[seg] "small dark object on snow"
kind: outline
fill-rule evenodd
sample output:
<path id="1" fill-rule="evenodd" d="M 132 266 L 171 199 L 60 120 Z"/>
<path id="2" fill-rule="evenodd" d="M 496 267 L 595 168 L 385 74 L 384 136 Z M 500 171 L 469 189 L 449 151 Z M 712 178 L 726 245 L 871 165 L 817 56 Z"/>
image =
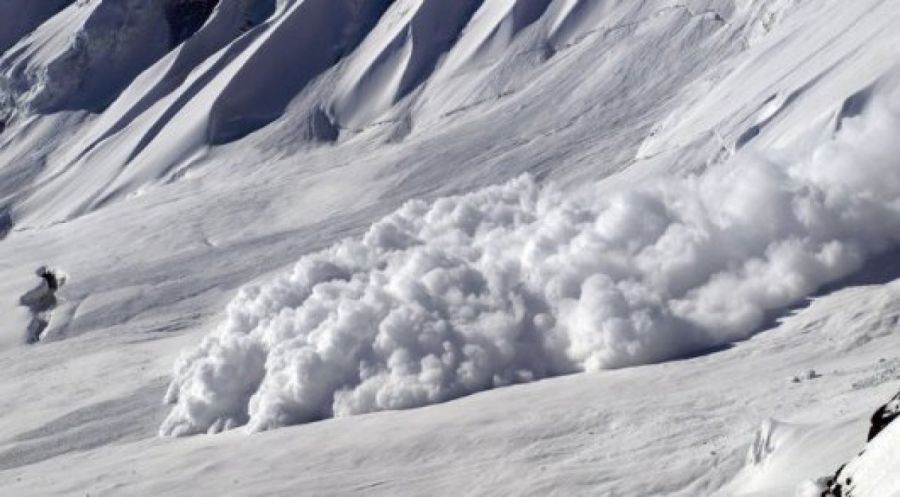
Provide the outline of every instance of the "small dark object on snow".
<path id="1" fill-rule="evenodd" d="M 45 266 L 37 269 L 36 274 L 41 280 L 39 285 L 22 295 L 20 299 L 20 304 L 28 308 L 32 316 L 31 320 L 26 331 L 26 342 L 31 343 L 36 343 L 41 340 L 42 335 L 49 325 L 52 314 L 58 303 L 56 293 L 66 282 L 66 274 Z"/>
<path id="2" fill-rule="evenodd" d="M 43 267 L 38 270 L 38 275 L 47 282 L 48 288 L 53 292 L 58 291 L 60 284 L 59 280 L 57 276 L 53 271 L 45 267 Z"/>

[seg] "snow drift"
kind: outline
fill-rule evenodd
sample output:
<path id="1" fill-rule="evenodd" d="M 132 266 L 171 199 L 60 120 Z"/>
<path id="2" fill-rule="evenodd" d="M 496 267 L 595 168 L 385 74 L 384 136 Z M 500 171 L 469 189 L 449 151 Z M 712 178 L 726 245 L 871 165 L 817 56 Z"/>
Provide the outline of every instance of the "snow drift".
<path id="1" fill-rule="evenodd" d="M 427 202 L 414 200 L 370 228 L 362 240 L 349 240 L 302 258 L 292 270 L 265 285 L 244 288 L 228 307 L 225 321 L 198 346 L 178 359 L 166 400 L 175 404 L 160 430 L 164 436 L 223 430 L 246 424 L 251 432 L 335 416 L 420 406 L 511 383 L 567 373 L 630 366 L 675 358 L 748 337 L 765 321 L 768 312 L 784 308 L 821 287 L 856 270 L 867 257 L 900 243 L 900 147 L 895 138 L 900 126 L 897 93 L 878 99 L 863 116 L 846 119 L 837 135 L 804 157 L 765 159 L 744 154 L 702 176 L 667 180 L 605 198 L 594 194 L 572 199 L 527 177 L 467 195 Z"/>

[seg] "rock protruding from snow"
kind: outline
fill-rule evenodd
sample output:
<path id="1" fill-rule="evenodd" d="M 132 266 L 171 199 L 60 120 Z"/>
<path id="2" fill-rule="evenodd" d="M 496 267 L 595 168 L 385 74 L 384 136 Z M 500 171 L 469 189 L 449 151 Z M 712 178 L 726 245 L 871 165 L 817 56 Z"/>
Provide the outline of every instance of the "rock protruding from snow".
<path id="1" fill-rule="evenodd" d="M 868 443 L 864 451 L 856 458 L 839 469 L 833 477 L 828 479 L 826 483 L 827 489 L 821 493 L 821 497 L 895 497 L 900 495 L 900 423 L 894 422 L 900 413 L 900 392 L 888 402 L 875 411 L 871 419 L 871 424 L 868 436 Z"/>
<path id="2" fill-rule="evenodd" d="M 738 155 L 731 164 L 698 177 L 647 184 L 618 194 L 570 198 L 552 188 L 541 189 L 528 178 L 462 196 L 441 199 L 431 204 L 416 200 L 374 225 L 361 240 L 349 240 L 301 259 L 293 269 L 267 285 L 244 289 L 230 305 L 224 323 L 178 361 L 167 399 L 175 405 L 160 431 L 166 435 L 184 435 L 248 423 L 254 431 L 329 417 L 420 406 L 503 385 L 571 372 L 629 366 L 681 357 L 750 336 L 774 312 L 859 269 L 866 258 L 900 244 L 900 149 L 895 138 L 900 126 L 894 99 L 886 97 L 861 117 L 848 120 L 840 133 L 809 156 L 781 164 Z"/>
<path id="3" fill-rule="evenodd" d="M 900 415 L 900 392 L 890 401 L 881 407 L 873 414 L 871 421 L 871 426 L 868 434 L 867 441 L 871 441 L 883 430 Z"/>

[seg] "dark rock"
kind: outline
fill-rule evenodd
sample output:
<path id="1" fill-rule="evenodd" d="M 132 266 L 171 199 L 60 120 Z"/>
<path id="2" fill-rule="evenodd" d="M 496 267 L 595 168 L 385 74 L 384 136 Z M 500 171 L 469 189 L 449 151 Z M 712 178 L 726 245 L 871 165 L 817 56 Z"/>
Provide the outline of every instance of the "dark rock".
<path id="1" fill-rule="evenodd" d="M 870 442 L 900 415 L 900 392 L 888 402 L 877 409 L 871 418 L 871 422 L 867 438 L 867 443 Z M 826 488 L 821 495 L 821 497 L 853 497 L 852 477 L 842 474 L 847 464 L 840 467 L 834 475 L 826 480 Z"/>
<path id="2" fill-rule="evenodd" d="M 887 403 L 876 410 L 871 419 L 871 424 L 867 440 L 870 441 L 895 419 L 900 415 L 900 392 Z"/>

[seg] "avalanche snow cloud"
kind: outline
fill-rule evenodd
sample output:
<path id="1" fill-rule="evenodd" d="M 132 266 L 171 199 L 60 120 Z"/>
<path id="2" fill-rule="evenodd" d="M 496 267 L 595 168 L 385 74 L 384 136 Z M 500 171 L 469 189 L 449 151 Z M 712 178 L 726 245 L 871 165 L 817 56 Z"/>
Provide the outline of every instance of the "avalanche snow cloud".
<path id="1" fill-rule="evenodd" d="M 700 176 L 666 179 L 606 197 L 596 192 L 574 197 L 526 177 L 470 194 L 429 202 L 413 201 L 371 227 L 361 240 L 349 240 L 302 258 L 295 267 L 268 284 L 244 288 L 228 307 L 225 319 L 208 337 L 178 360 L 166 400 L 175 405 L 159 430 L 163 436 L 213 432 L 244 425 L 252 432 L 331 417 L 425 405 L 508 384 L 561 374 L 629 366 L 675 358 L 748 337 L 774 312 L 859 268 L 865 259 L 900 242 L 900 92 L 879 93 L 863 115 L 842 120 L 838 131 L 810 152 L 763 159 L 745 152 Z"/>

